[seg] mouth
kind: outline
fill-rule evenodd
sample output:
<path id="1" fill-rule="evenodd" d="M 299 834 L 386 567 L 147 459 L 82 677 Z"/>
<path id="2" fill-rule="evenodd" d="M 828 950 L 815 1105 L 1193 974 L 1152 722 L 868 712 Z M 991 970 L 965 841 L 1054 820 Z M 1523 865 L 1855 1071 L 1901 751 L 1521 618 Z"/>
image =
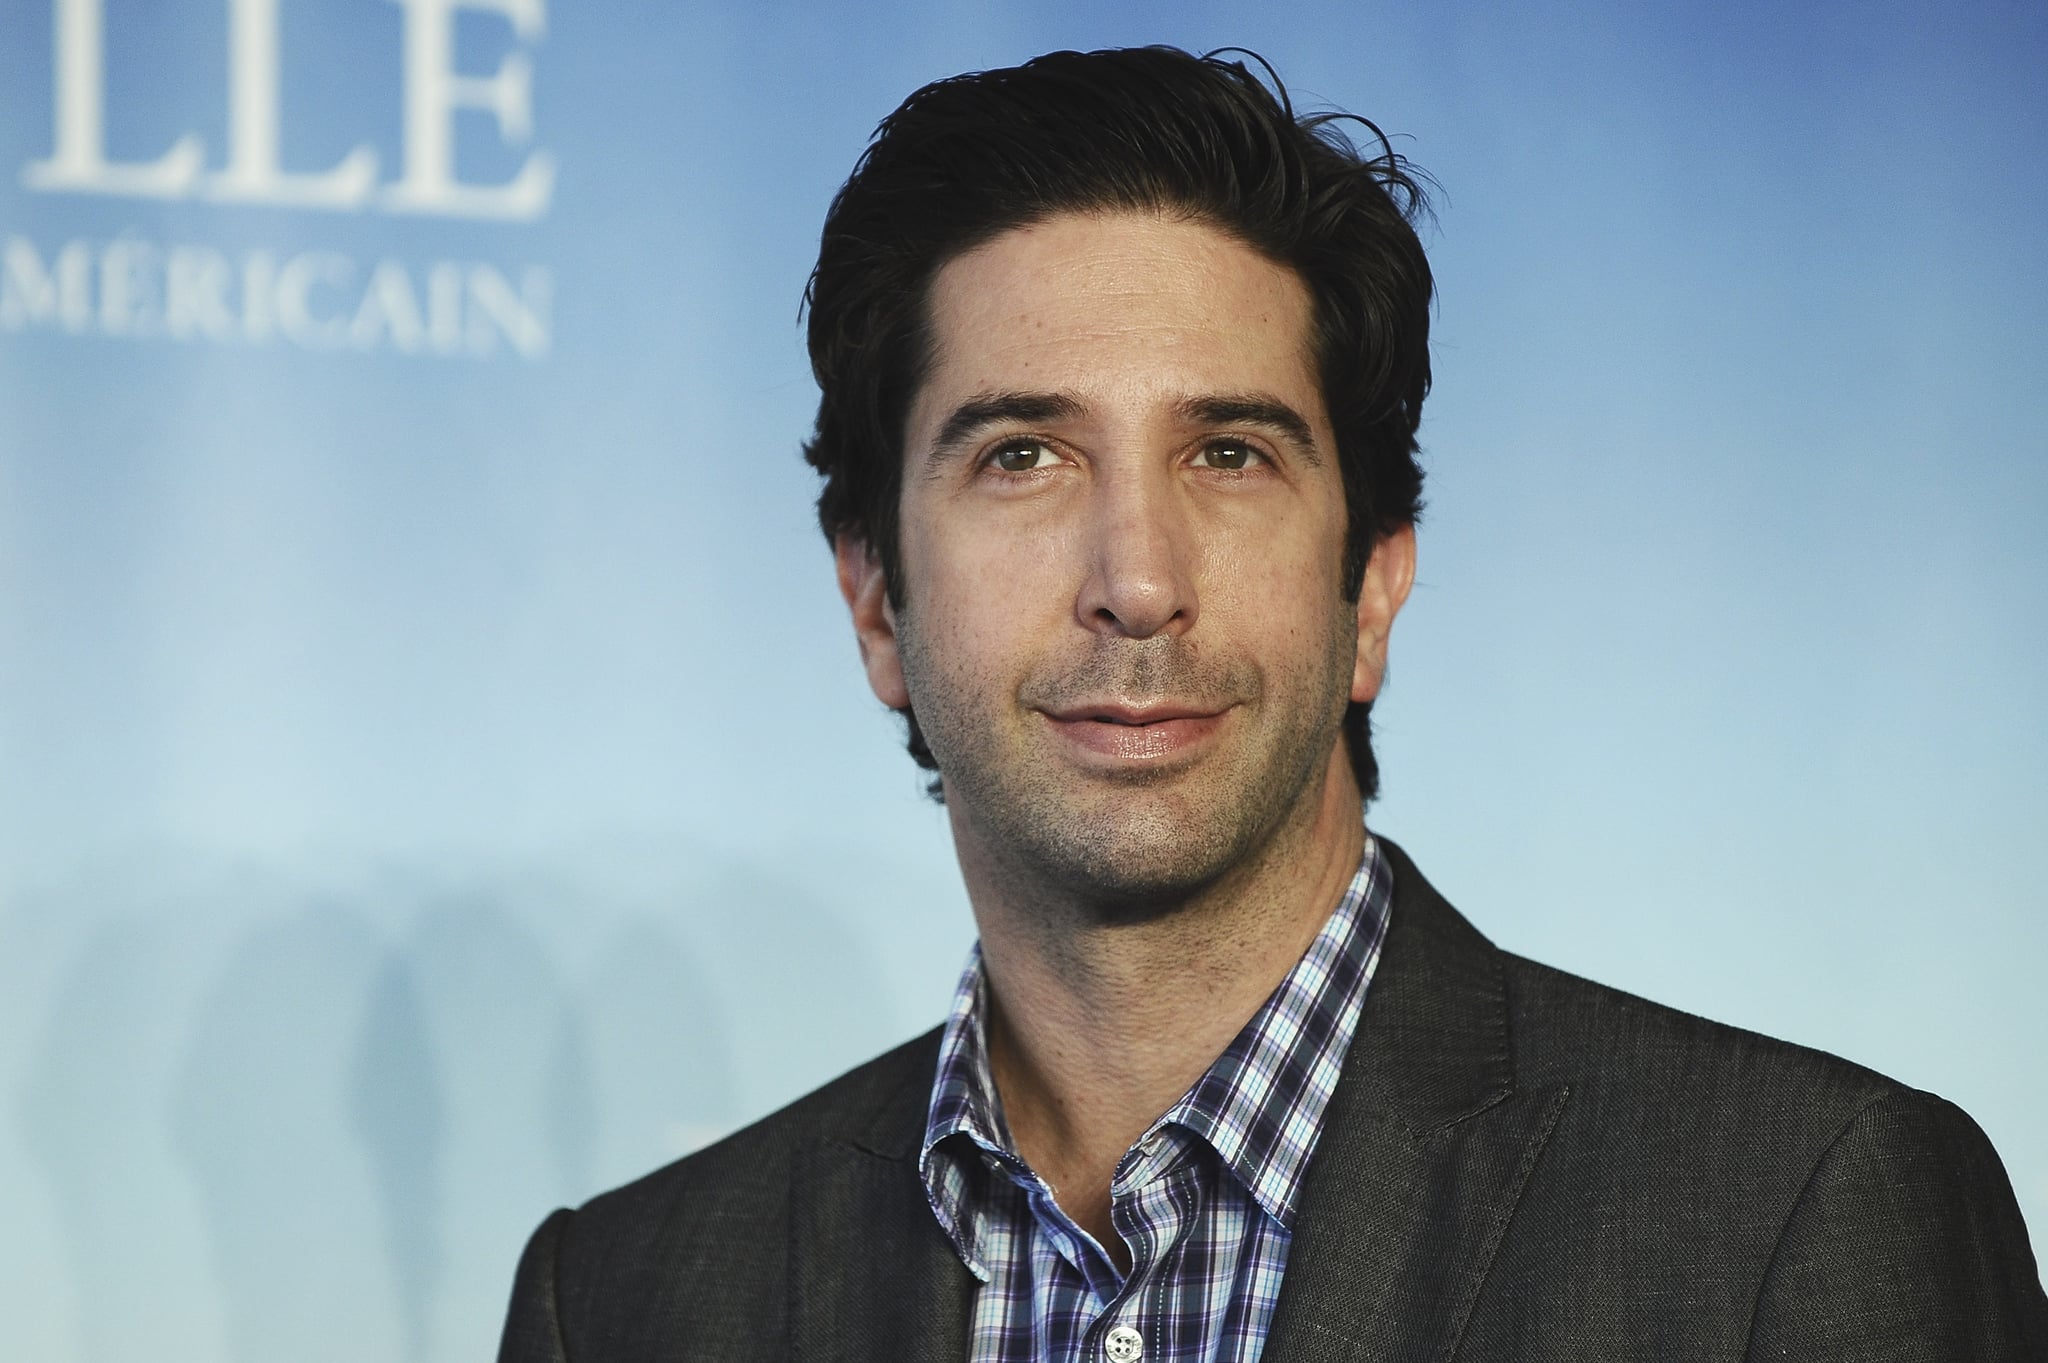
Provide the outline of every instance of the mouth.
<path id="1" fill-rule="evenodd" d="M 1221 710 L 1166 704 L 1138 706 L 1115 703 L 1076 706 L 1048 712 L 1051 718 L 1061 722 L 1093 722 L 1135 727 L 1186 719 L 1214 718 Z"/>
<path id="2" fill-rule="evenodd" d="M 1112 702 L 1076 705 L 1044 712 L 1056 733 L 1080 749 L 1117 764 L 1138 763 L 1153 765 L 1187 753 L 1211 737 L 1221 725 L 1227 710 L 1170 703 L 1135 705 Z"/>

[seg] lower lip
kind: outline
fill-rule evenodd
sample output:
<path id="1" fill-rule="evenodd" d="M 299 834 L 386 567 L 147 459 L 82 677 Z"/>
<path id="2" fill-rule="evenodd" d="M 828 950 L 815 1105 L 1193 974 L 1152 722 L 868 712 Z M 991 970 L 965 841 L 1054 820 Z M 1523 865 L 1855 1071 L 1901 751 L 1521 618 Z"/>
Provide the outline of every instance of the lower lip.
<path id="1" fill-rule="evenodd" d="M 1094 753 L 1122 762 L 1157 762 L 1180 755 L 1209 737 L 1220 726 L 1221 715 L 1169 719 L 1143 724 L 1121 724 L 1089 719 L 1052 721 L 1055 730 L 1076 745 Z"/>

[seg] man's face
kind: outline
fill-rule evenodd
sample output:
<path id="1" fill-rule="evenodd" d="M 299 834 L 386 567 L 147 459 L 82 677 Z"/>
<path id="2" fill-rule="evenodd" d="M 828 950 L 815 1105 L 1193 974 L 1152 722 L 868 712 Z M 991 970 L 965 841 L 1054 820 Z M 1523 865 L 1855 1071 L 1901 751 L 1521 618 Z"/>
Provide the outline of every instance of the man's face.
<path id="1" fill-rule="evenodd" d="M 1102 900 L 1139 904 L 1201 888 L 1263 848 L 1282 825 L 1354 793 L 1338 732 L 1347 699 L 1369 699 L 1378 686 L 1385 634 L 1407 579 L 1390 598 L 1382 554 L 1357 604 L 1344 599 L 1340 577 L 1346 519 L 1336 448 L 1312 363 L 1309 295 L 1297 276 L 1208 225 L 1148 214 L 1065 215 L 1007 233 L 944 266 L 928 300 L 935 356 L 907 420 L 900 526 L 902 610 L 889 607 L 874 560 L 857 541 L 842 542 L 839 565 L 874 688 L 888 705 L 912 705 L 938 764 L 962 852 Z"/>

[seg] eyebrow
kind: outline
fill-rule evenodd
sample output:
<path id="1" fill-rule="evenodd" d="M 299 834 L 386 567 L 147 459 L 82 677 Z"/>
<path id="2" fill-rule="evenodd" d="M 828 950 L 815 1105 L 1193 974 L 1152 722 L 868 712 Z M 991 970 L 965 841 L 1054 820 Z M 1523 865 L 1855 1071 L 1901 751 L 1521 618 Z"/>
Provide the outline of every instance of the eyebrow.
<path id="1" fill-rule="evenodd" d="M 1235 394 L 1190 398 L 1176 404 L 1175 415 L 1188 424 L 1216 426 L 1245 426 L 1260 427 L 1279 435 L 1295 445 L 1308 462 L 1318 465 L 1323 461 L 1310 424 L 1299 411 L 1279 399 L 1261 394 Z"/>
<path id="2" fill-rule="evenodd" d="M 954 452 L 980 430 L 995 424 L 1010 423 L 1029 425 L 1076 419 L 1083 414 L 1083 405 L 1070 395 L 1048 392 L 1003 391 L 978 395 L 958 406 L 944 421 L 929 457 L 933 463 Z"/>

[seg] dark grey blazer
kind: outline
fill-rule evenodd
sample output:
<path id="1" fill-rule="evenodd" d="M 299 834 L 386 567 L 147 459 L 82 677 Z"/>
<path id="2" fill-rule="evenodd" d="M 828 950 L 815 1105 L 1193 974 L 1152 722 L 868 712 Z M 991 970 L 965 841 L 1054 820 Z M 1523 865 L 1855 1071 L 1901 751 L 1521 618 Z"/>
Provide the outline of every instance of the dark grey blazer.
<path id="1" fill-rule="evenodd" d="M 1960 1109 L 1836 1058 L 1704 1021 L 1523 960 L 1496 949 L 1430 888 L 1399 848 L 1382 841 L 1395 871 L 1390 936 L 1311 1167 L 1265 1357 L 1270 1360 L 1594 1360 L 2007 1360 L 2048 1363 L 2048 1305 L 2009 1182 L 1987 1139 Z M 915 1165 L 938 1043 L 936 1031 L 883 1056 L 717 1145 L 542 1224 L 520 1261 L 501 1363 L 650 1363 L 686 1360 L 964 1360 L 973 1283 L 927 1209 Z"/>

